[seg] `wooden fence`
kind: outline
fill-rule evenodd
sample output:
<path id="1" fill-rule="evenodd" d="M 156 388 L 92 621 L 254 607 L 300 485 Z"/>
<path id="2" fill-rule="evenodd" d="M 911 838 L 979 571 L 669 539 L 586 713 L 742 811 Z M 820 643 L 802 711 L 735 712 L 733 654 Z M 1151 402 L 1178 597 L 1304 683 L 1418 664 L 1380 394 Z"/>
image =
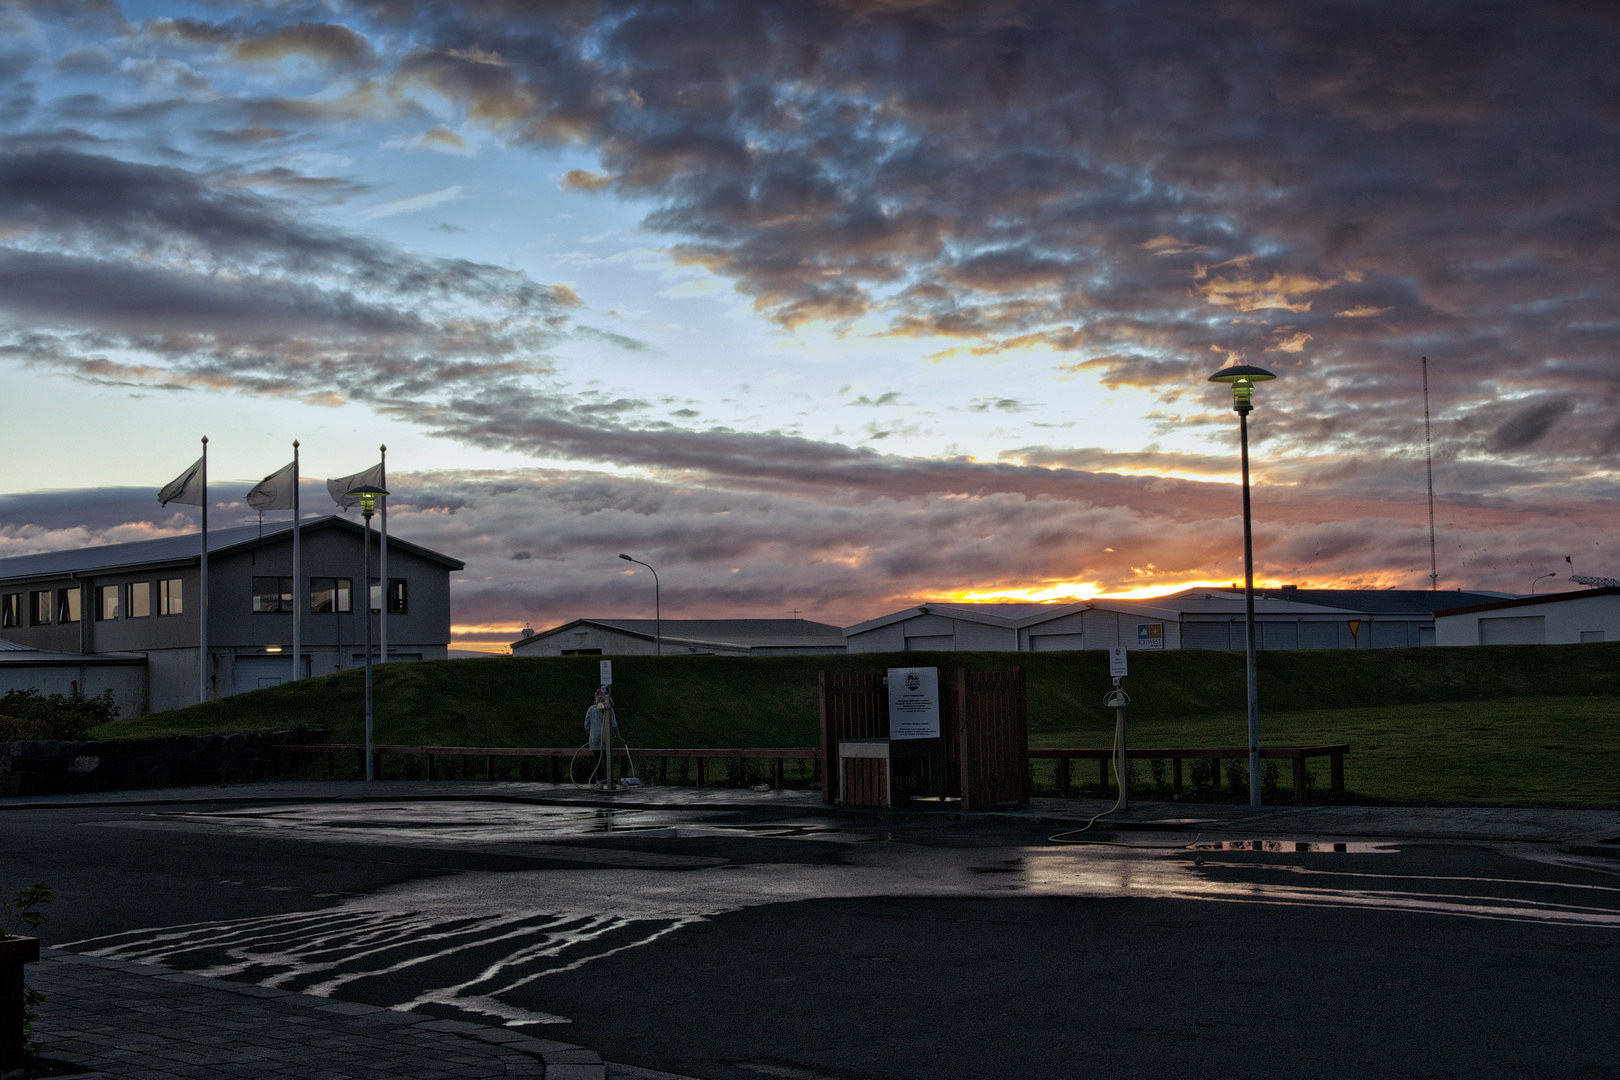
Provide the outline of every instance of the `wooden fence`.
<path id="1" fill-rule="evenodd" d="M 961 798 L 963 810 L 1001 802 L 1027 803 L 1030 795 L 1026 753 L 1028 740 L 1024 670 L 1016 668 L 1006 671 L 941 670 L 939 674 L 940 724 L 944 763 L 943 796 Z M 822 758 L 837 764 L 841 739 L 889 738 L 888 695 L 883 673 L 843 674 L 821 671 L 818 678 Z M 823 801 L 831 804 L 838 796 L 838 764 L 823 770 Z M 871 781 L 862 771 L 874 768 L 868 761 L 852 767 L 860 773 L 860 782 Z"/>

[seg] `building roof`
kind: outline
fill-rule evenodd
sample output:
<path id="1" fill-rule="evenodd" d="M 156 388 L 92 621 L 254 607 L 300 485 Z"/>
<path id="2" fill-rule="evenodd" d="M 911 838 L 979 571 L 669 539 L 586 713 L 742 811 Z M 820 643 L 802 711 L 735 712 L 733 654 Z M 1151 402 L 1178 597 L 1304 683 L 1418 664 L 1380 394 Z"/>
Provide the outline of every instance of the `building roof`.
<path id="1" fill-rule="evenodd" d="M 661 640 L 672 645 L 742 649 L 763 648 L 843 647 L 844 643 L 843 631 L 839 627 L 803 619 L 728 619 L 708 620 L 672 619 L 662 621 Z M 658 637 L 657 620 L 639 619 L 577 619 L 571 622 L 521 639 L 511 644 L 514 650 L 583 625 L 597 626 L 653 641 Z"/>
<path id="2" fill-rule="evenodd" d="M 0 666 L 83 666 L 146 664 L 147 660 L 145 654 L 122 652 L 89 653 L 68 653 L 42 650 L 8 641 L 0 641 Z"/>
<path id="3" fill-rule="evenodd" d="M 107 572 L 121 569 L 155 565 L 197 563 L 200 557 L 198 532 L 156 539 L 41 553 L 0 559 L 0 581 L 54 577 L 72 573 Z M 284 540 L 291 535 L 292 521 L 266 523 L 261 530 L 257 524 L 210 530 L 208 538 L 209 555 L 213 556 Z M 363 532 L 363 526 L 336 514 L 304 520 L 302 527 L 304 537 L 327 528 L 345 529 L 357 534 Z M 464 567 L 464 562 L 390 535 L 388 547 L 403 549 L 458 570 Z"/>
<path id="4" fill-rule="evenodd" d="M 1036 625 L 1089 609 L 1120 612 L 1132 615 L 1158 619 L 1175 619 L 1178 611 L 1151 602 L 1128 600 L 1097 599 L 1092 601 L 1064 603 L 1002 602 L 928 602 L 846 627 L 843 632 L 846 637 L 926 615 L 933 615 L 1004 628 L 1018 629 Z"/>
<path id="5" fill-rule="evenodd" d="M 1601 587 L 1583 590 L 1515 598 L 1440 610 L 1435 612 L 1436 616 L 1453 616 L 1495 610 L 1542 605 L 1605 596 L 1620 595 L 1620 587 Z"/>
<path id="6" fill-rule="evenodd" d="M 1270 599 L 1284 599 L 1306 604 L 1322 605 L 1339 609 L 1374 614 L 1431 614 L 1442 606 L 1452 606 L 1462 603 L 1482 603 L 1509 598 L 1512 594 L 1478 591 L 1441 592 L 1434 590 L 1297 589 L 1268 589 L 1257 590 L 1257 595 L 1263 595 Z"/>

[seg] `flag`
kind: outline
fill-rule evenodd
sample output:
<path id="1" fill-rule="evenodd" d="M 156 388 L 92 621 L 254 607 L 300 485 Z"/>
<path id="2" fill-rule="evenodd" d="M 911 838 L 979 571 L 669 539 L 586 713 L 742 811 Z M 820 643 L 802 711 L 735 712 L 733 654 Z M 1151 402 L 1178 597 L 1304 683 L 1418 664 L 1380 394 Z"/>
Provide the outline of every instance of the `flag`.
<path id="1" fill-rule="evenodd" d="M 290 463 L 282 469 L 266 477 L 248 493 L 245 500 L 251 508 L 257 511 L 293 509 L 294 501 L 295 463 Z"/>
<path id="2" fill-rule="evenodd" d="M 171 502 L 187 505 L 203 506 L 205 500 L 204 479 L 204 459 L 200 459 L 179 476 L 162 488 L 158 494 L 160 505 L 166 505 Z"/>
<path id="3" fill-rule="evenodd" d="M 360 504 L 358 499 L 346 497 L 346 493 L 358 487 L 367 486 L 386 488 L 384 466 L 380 463 L 348 477 L 327 480 L 327 488 L 330 496 L 339 508 L 346 510 Z"/>

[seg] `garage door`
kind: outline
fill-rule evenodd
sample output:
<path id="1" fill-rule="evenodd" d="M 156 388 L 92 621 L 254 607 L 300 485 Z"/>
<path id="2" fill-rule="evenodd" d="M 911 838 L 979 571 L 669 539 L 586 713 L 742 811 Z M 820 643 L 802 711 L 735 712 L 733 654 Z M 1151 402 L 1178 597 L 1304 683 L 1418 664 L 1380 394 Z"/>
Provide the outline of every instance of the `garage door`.
<path id="1" fill-rule="evenodd" d="M 1545 616 L 1515 617 L 1481 618 L 1479 622 L 1480 645 L 1503 644 L 1545 644 Z"/>
<path id="2" fill-rule="evenodd" d="M 232 693 L 241 693 L 290 681 L 291 675 L 291 656 L 238 657 L 233 662 Z"/>
<path id="3" fill-rule="evenodd" d="M 1083 634 L 1046 634 L 1044 635 L 1031 635 L 1030 640 L 1031 652 L 1080 650 L 1084 647 Z"/>
<path id="4" fill-rule="evenodd" d="M 955 651 L 955 635 L 928 635 L 922 636 L 906 637 L 905 642 L 906 651 Z"/>

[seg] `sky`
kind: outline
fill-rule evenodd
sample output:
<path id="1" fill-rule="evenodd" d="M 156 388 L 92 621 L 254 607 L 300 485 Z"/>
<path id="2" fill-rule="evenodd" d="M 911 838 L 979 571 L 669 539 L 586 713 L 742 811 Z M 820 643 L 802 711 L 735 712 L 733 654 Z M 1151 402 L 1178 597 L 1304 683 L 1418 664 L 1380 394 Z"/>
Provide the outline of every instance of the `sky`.
<path id="1" fill-rule="evenodd" d="M 1430 574 L 1422 358 L 1428 358 L 1439 587 L 1527 592 L 1542 573 L 1618 575 L 1615 453 L 1620 449 L 1620 10 L 1599 3 L 1129 3 L 889 0 L 483 3 L 120 3 L 115 0 L 0 0 L 0 360 L 8 406 L 0 434 L 0 556 L 195 531 L 195 508 L 157 507 L 155 490 L 190 465 L 209 436 L 214 523 L 256 520 L 241 497 L 301 446 L 305 509 L 328 513 L 322 479 L 363 470 L 388 446 L 391 532 L 467 560 L 452 589 L 456 645 L 495 650 L 525 626 L 650 614 L 651 582 L 619 552 L 657 565 L 670 617 L 804 617 L 845 625 L 928 599 L 1039 599 L 1154 592 L 1243 577 L 1236 416 L 1210 373 L 1231 362 L 1271 369 L 1251 419 L 1257 581 L 1319 587 L 1426 588 Z"/>

